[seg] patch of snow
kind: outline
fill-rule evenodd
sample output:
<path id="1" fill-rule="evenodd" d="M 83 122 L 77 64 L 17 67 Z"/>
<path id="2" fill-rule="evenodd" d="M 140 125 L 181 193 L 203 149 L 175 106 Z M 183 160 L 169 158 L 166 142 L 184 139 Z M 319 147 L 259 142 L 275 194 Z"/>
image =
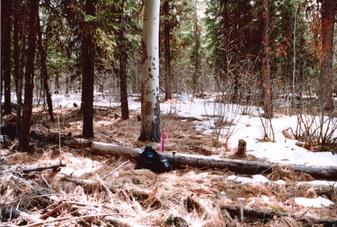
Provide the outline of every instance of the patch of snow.
<path id="1" fill-rule="evenodd" d="M 267 183 L 270 181 L 267 178 L 262 175 L 252 175 L 252 177 L 245 177 L 233 175 L 226 177 L 226 180 L 229 180 L 241 183 L 241 184 L 245 184 L 262 183 Z"/>
<path id="2" fill-rule="evenodd" d="M 319 186 L 325 186 L 337 188 L 337 182 L 335 181 L 331 181 L 317 180 L 313 180 L 315 181 L 301 182 L 296 183 L 299 185 L 304 185 Z"/>
<path id="3" fill-rule="evenodd" d="M 100 120 L 101 121 L 97 121 L 96 120 L 95 125 L 100 126 L 108 126 L 113 124 L 114 123 L 110 121 Z"/>
<path id="4" fill-rule="evenodd" d="M 80 177 L 84 174 L 88 174 L 95 173 L 98 169 L 102 167 L 102 163 L 98 161 L 95 161 L 89 158 L 83 157 L 77 157 L 67 152 L 62 155 L 63 162 L 66 163 L 66 167 L 61 168 L 61 172 L 62 174 L 71 175 L 76 177 Z"/>
<path id="5" fill-rule="evenodd" d="M 321 207 L 328 207 L 334 204 L 335 203 L 330 200 L 326 199 L 322 197 L 313 198 L 298 197 L 294 198 L 294 202 L 298 205 L 308 207 L 320 208 Z"/>
<path id="6" fill-rule="evenodd" d="M 278 180 L 273 183 L 275 183 L 279 185 L 286 185 L 286 181 L 282 180 Z"/>

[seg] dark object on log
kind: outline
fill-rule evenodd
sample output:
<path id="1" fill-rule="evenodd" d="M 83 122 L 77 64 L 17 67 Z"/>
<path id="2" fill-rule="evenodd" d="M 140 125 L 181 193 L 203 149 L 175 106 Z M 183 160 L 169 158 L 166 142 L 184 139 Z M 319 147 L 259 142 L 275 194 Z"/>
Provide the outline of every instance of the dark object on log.
<path id="1" fill-rule="evenodd" d="M 73 103 L 73 107 L 78 107 L 78 104 L 77 103 Z"/>
<path id="2" fill-rule="evenodd" d="M 140 156 L 137 161 L 136 169 L 139 169 L 143 168 L 148 169 L 156 173 L 161 173 L 170 171 L 170 164 L 168 160 L 156 152 L 150 145 L 146 145 L 144 150 Z"/>
<path id="3" fill-rule="evenodd" d="M 177 153 L 173 154 L 169 153 L 164 153 L 161 155 L 176 167 L 184 166 L 188 165 L 200 168 L 214 168 L 223 169 L 239 173 L 250 174 L 270 173 L 277 164 L 264 161 L 255 161 L 245 160 L 227 159 L 215 157 L 206 157 L 202 155 L 194 155 Z M 92 148 L 94 153 L 102 155 L 127 156 L 137 160 L 140 156 L 143 150 L 128 147 L 105 143 L 76 138 L 62 138 L 62 144 L 72 147 L 79 148 L 89 147 Z M 337 180 L 337 166 L 310 166 L 294 164 L 288 164 L 286 165 L 278 165 L 280 166 L 309 174 L 313 177 L 318 179 Z M 54 141 L 54 143 L 58 143 L 58 140 Z M 41 141 L 45 140 L 42 136 Z"/>
<path id="4" fill-rule="evenodd" d="M 337 219 L 330 218 L 318 219 L 312 217 L 300 215 L 294 215 L 283 212 L 279 212 L 271 210 L 268 210 L 244 208 L 244 221 L 249 223 L 253 223 L 257 221 L 262 221 L 264 224 L 275 217 L 290 217 L 302 222 L 306 223 L 310 225 L 319 224 L 324 224 L 324 226 L 337 226 Z M 235 216 L 240 217 L 240 206 L 233 206 L 224 205 L 220 206 L 221 211 L 222 210 L 226 210 L 233 219 Z"/>
<path id="5" fill-rule="evenodd" d="M 238 158 L 242 158 L 246 157 L 246 141 L 242 139 L 240 139 L 238 143 L 238 147 L 236 152 L 234 156 Z"/>
<path id="6" fill-rule="evenodd" d="M 141 116 L 139 115 L 137 115 L 137 120 L 140 121 L 141 121 Z"/>

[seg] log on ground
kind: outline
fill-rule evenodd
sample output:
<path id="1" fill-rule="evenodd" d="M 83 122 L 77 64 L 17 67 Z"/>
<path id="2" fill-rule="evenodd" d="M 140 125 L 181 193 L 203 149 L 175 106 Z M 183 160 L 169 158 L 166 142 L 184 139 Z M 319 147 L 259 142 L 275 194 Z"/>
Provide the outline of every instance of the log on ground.
<path id="1" fill-rule="evenodd" d="M 243 160 L 229 159 L 214 157 L 177 153 L 163 153 L 161 155 L 168 159 L 172 163 L 174 167 L 179 167 L 187 165 L 200 168 L 211 168 L 226 169 L 234 172 L 248 174 L 255 174 L 268 173 L 272 171 L 273 167 L 277 166 L 277 164 L 263 161 L 255 161 Z M 142 150 L 123 146 L 119 146 L 111 144 L 98 142 L 92 142 L 91 145 L 93 152 L 102 155 L 127 156 L 134 159 L 138 158 L 142 152 Z M 288 168 L 293 170 L 307 173 L 318 179 L 322 179 L 337 180 L 337 167 L 331 166 L 310 166 L 294 164 L 288 164 L 286 165 L 280 165 L 283 167 Z"/>
<path id="2" fill-rule="evenodd" d="M 279 166 L 291 169 L 292 170 L 307 173 L 317 179 L 337 180 L 337 167 L 333 166 L 315 166 L 292 164 L 285 164 L 281 165 L 264 161 L 254 161 L 246 160 L 228 159 L 216 157 L 178 153 L 172 152 L 174 153 L 163 153 L 162 155 L 172 163 L 173 167 L 178 168 L 184 166 L 191 166 L 201 168 L 215 168 L 232 171 L 237 173 L 250 174 L 255 174 L 270 173 L 274 167 Z M 93 153 L 101 155 L 126 156 L 133 159 L 137 159 L 143 150 L 134 148 L 112 144 L 93 141 L 85 139 L 66 137 L 61 140 L 63 144 L 74 148 L 85 147 L 91 148 Z M 52 140 L 55 144 L 55 134 Z"/>

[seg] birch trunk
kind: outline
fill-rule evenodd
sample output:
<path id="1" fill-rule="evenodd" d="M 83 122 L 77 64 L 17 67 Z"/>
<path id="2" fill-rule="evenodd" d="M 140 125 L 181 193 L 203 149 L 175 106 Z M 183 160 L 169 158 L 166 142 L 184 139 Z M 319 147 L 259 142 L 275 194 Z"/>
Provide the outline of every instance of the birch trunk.
<path id="1" fill-rule="evenodd" d="M 141 63 L 142 63 L 141 79 L 142 89 L 141 117 L 142 119 L 141 132 L 139 140 L 157 142 L 160 140 L 160 114 L 159 91 L 159 32 L 160 10 L 160 0 L 146 0 L 145 3 L 142 48 L 143 54 Z"/>

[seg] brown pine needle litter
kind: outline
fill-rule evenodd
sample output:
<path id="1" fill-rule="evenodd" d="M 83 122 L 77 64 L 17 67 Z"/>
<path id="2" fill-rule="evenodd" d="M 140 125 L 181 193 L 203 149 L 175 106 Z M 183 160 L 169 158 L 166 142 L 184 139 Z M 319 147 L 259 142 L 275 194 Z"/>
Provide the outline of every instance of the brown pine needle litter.
<path id="1" fill-rule="evenodd" d="M 337 214 L 337 206 L 318 208 L 302 207 L 293 202 L 295 197 L 305 197 L 312 198 L 321 196 L 337 202 L 337 194 L 334 187 L 316 187 L 304 185 L 298 185 L 298 181 L 310 181 L 311 177 L 276 167 L 268 177 L 271 182 L 261 183 L 243 184 L 225 179 L 234 173 L 209 169 L 200 170 L 193 168 L 187 168 L 157 175 L 147 170 L 142 169 L 134 170 L 134 161 L 121 158 L 90 155 L 90 150 L 62 147 L 62 152 L 54 153 L 59 149 L 57 145 L 36 144 L 36 154 L 16 153 L 5 150 L 0 151 L 3 160 L 0 164 L 0 226 L 14 226 L 18 225 L 41 226 L 206 226 L 301 226 L 304 222 L 289 216 L 272 218 L 265 220 L 254 220 L 244 219 L 244 223 L 240 223 L 240 214 L 230 215 L 221 206 L 240 206 L 239 200 L 243 200 L 244 208 L 261 209 L 267 212 L 277 212 L 317 218 L 335 218 Z M 223 148 L 212 148 L 212 137 L 202 136 L 191 125 L 192 120 L 183 121 L 173 116 L 165 116 L 163 120 L 163 125 L 170 136 L 166 149 L 189 153 L 221 154 Z M 110 124 L 104 123 L 117 110 L 109 109 L 98 115 L 95 141 L 114 142 L 135 147 L 142 147 L 142 143 L 137 142 L 139 125 L 134 112 L 129 121 L 114 121 Z M 80 133 L 77 124 L 79 117 L 78 112 L 63 110 L 60 115 L 61 129 L 66 133 L 70 132 L 74 135 Z M 20 173 L 20 168 L 59 163 L 60 160 L 67 165 L 58 172 L 48 170 L 26 174 Z M 34 116 L 43 124 L 49 118 Z M 275 180 L 283 180 L 285 184 L 276 184 Z"/>

